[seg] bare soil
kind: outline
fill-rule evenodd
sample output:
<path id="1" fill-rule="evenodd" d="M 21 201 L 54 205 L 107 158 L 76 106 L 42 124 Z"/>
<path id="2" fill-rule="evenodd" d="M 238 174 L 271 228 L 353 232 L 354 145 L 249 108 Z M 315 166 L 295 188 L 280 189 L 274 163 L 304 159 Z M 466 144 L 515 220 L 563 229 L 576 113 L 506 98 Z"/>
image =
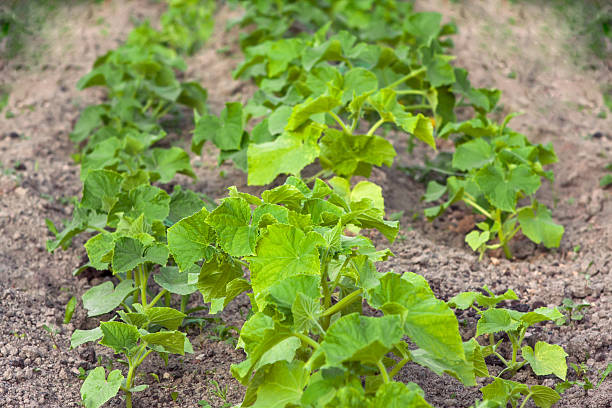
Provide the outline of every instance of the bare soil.
<path id="1" fill-rule="evenodd" d="M 510 306 L 522 310 L 545 306 L 559 306 L 565 297 L 592 304 L 582 320 L 566 326 L 544 325 L 530 331 L 530 341 L 542 340 L 562 345 L 569 354 L 568 362 L 587 364 L 592 378 L 612 360 L 612 192 L 597 187 L 605 165 L 612 160 L 612 111 L 603 119 L 602 87 L 612 83 L 612 61 L 595 57 L 556 8 L 536 2 L 434 0 L 416 3 L 421 9 L 434 10 L 456 21 L 460 32 L 454 37 L 456 65 L 467 68 L 474 86 L 497 87 L 503 91 L 501 115 L 517 110 L 525 113 L 512 121 L 512 126 L 538 142 L 553 142 L 560 161 L 554 166 L 555 184 L 542 187 L 539 199 L 553 209 L 553 216 L 566 230 L 560 249 L 548 251 L 520 238 L 512 245 L 517 259 L 509 261 L 494 253 L 480 262 L 462 239 L 475 223 L 475 217 L 460 204 L 433 223 L 412 216 L 424 208 L 420 200 L 424 187 L 397 168 L 376 170 L 373 180 L 383 186 L 388 212 L 404 211 L 400 238 L 390 247 L 396 256 L 382 265 L 381 270 L 412 271 L 425 276 L 438 296 L 446 300 L 461 291 L 475 290 L 486 284 L 495 291 L 515 290 L 521 299 Z M 72 330 L 92 328 L 95 323 L 79 308 L 70 324 L 62 325 L 66 302 L 107 278 L 97 275 L 73 277 L 71 272 L 86 260 L 82 236 L 68 250 L 47 254 L 44 243 L 49 237 L 44 218 L 59 222 L 71 215 L 70 198 L 80 194 L 78 170 L 70 158 L 74 151 L 68 135 L 82 108 L 105 98 L 101 90 L 76 91 L 75 82 L 90 69 L 95 58 L 124 41 L 135 20 L 156 19 L 163 10 L 161 4 L 138 0 L 131 1 L 109 0 L 99 4 L 85 2 L 59 8 L 49 16 L 18 56 L 11 60 L 0 60 L 0 85 L 12 88 L 8 109 L 16 115 L 12 118 L 0 117 L 0 393 L 0 407 L 79 407 L 79 368 L 88 369 L 111 355 L 101 346 L 82 346 L 76 351 L 68 349 Z M 146 363 L 140 382 L 151 386 L 135 396 L 134 407 L 195 407 L 204 398 L 214 407 L 223 407 L 223 399 L 213 395 L 215 380 L 227 393 L 227 402 L 239 403 L 245 390 L 230 376 L 229 365 L 243 359 L 242 352 L 234 349 L 230 340 L 216 341 L 214 324 L 188 332 L 196 351 L 193 355 L 171 358 L 167 366 L 155 358 Z M 253 86 L 231 80 L 231 71 L 240 59 L 236 30 L 225 31 L 225 22 L 237 13 L 223 7 L 217 14 L 217 29 L 207 47 L 188 60 L 187 77 L 200 81 L 208 90 L 211 110 L 218 113 L 226 102 L 246 99 Z M 465 388 L 448 376 L 439 377 L 415 365 L 409 365 L 401 372 L 401 380 L 417 382 L 425 391 L 428 402 L 439 407 L 468 407 L 479 395 L 477 388 Z M 250 191 L 245 175 L 228 164 L 217 167 L 215 150 L 208 146 L 202 156 L 193 158 L 199 178 L 196 182 L 180 177 L 177 182 L 215 198 L 223 197 L 229 184 Z M 612 407 L 612 379 L 608 379 L 598 388 L 587 392 L 576 386 L 565 393 L 557 407 Z M 229 325 L 241 326 L 249 302 L 239 297 L 220 317 Z M 554 377 L 537 378 L 526 368 L 518 378 L 531 384 L 554 385 Z M 174 138 L 189 140 L 191 125 L 187 122 Z M 466 336 L 475 326 L 474 315 L 460 315 L 467 323 Z M 397 164 L 414 164 L 415 157 L 402 152 Z M 59 330 L 53 337 L 43 329 L 43 324 Z M 121 398 L 114 398 L 108 406 L 122 406 Z M 374 236 L 379 246 L 388 245 L 382 238 Z"/>

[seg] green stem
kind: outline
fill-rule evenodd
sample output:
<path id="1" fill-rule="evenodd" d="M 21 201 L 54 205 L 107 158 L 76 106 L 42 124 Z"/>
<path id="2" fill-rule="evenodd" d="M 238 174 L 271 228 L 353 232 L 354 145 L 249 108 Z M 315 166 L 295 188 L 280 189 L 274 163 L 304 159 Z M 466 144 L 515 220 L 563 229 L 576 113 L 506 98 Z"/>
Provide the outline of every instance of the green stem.
<path id="1" fill-rule="evenodd" d="M 375 133 L 374 132 L 386 121 L 382 118 L 374 124 L 371 129 L 367 132 L 367 136 L 371 136 Z"/>
<path id="2" fill-rule="evenodd" d="M 148 307 L 153 307 L 168 291 L 165 289 L 164 289 L 158 293 L 155 298 L 153 298 L 151 302 L 148 305 Z"/>
<path id="3" fill-rule="evenodd" d="M 387 87 L 388 88 L 393 88 L 402 83 L 416 76 L 417 76 L 426 71 L 426 67 L 422 67 L 422 68 L 415 70 L 394 82 Z"/>
<path id="4" fill-rule="evenodd" d="M 525 398 L 519 408 L 523 408 L 525 407 L 527 402 L 531 397 L 533 394 L 530 392 Z"/>
<path id="5" fill-rule="evenodd" d="M 386 368 L 383 363 L 380 359 L 377 363 L 377 367 L 378 367 L 382 376 L 384 384 L 389 383 L 389 375 Z"/>
<path id="6" fill-rule="evenodd" d="M 363 293 L 363 289 L 358 289 L 341 299 L 340 301 L 323 312 L 322 317 L 330 317 L 355 301 L 359 299 L 361 294 Z"/>
<path id="7" fill-rule="evenodd" d="M 409 89 L 407 90 L 400 90 L 396 91 L 396 94 L 399 95 L 418 95 L 425 96 L 427 95 L 427 91 Z"/>
<path id="8" fill-rule="evenodd" d="M 316 350 L 321 346 L 315 341 L 309 337 L 301 333 L 293 333 L 293 335 Z"/>
<path id="9" fill-rule="evenodd" d="M 341 127 L 345 133 L 350 134 L 351 134 L 351 132 L 347 127 L 340 117 L 335 113 L 332 111 L 330 111 L 328 112 Z"/>
<path id="10" fill-rule="evenodd" d="M 463 201 L 467 204 L 471 206 L 476 209 L 488 218 L 492 220 L 494 220 L 494 218 L 491 213 L 487 211 L 478 204 L 477 204 L 475 199 L 468 194 L 464 192 L 464 196 Z"/>
<path id="11" fill-rule="evenodd" d="M 192 308 L 186 310 L 184 313 L 187 315 L 194 313 L 201 310 L 208 310 L 209 308 L 205 306 L 200 306 Z"/>
<path id="12" fill-rule="evenodd" d="M 429 109 L 433 110 L 433 108 L 428 104 L 415 104 L 413 105 L 405 105 L 404 108 L 406 110 Z"/>
<path id="13" fill-rule="evenodd" d="M 407 357 L 398 362 L 394 367 L 389 374 L 389 379 L 393 379 L 398 373 L 407 363 L 411 361 L 411 358 Z"/>
<path id="14" fill-rule="evenodd" d="M 140 276 L 139 281 L 140 279 L 140 287 L 141 303 L 143 307 L 147 307 L 147 296 L 146 292 L 148 280 L 148 275 L 144 269 L 143 265 L 139 265 L 139 269 L 138 272 Z"/>
<path id="15" fill-rule="evenodd" d="M 182 294 L 181 299 L 180 311 L 184 314 L 187 307 L 187 305 L 191 296 L 189 295 L 183 295 Z"/>

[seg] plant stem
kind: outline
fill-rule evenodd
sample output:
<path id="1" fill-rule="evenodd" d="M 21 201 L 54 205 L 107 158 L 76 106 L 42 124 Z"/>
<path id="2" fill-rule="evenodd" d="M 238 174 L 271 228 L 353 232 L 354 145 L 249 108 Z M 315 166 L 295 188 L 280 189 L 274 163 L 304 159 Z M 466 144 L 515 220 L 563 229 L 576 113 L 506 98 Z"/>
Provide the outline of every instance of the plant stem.
<path id="1" fill-rule="evenodd" d="M 416 104 L 412 105 L 406 105 L 405 104 L 404 109 L 408 110 L 427 109 L 431 109 L 433 110 L 431 106 L 427 104 Z"/>
<path id="2" fill-rule="evenodd" d="M 389 383 L 389 375 L 386 368 L 383 363 L 380 359 L 377 363 L 377 367 L 378 367 L 381 373 L 383 380 L 384 384 Z"/>
<path id="3" fill-rule="evenodd" d="M 398 362 L 394 367 L 389 374 L 389 379 L 393 379 L 398 373 L 407 363 L 411 361 L 411 358 L 407 357 Z"/>
<path id="4" fill-rule="evenodd" d="M 185 313 L 186 308 L 190 298 L 190 295 L 182 295 L 181 300 L 180 311 L 183 313 Z"/>
<path id="5" fill-rule="evenodd" d="M 321 346 L 315 341 L 309 337 L 301 333 L 293 333 L 293 335 L 316 350 Z"/>
<path id="6" fill-rule="evenodd" d="M 341 299 L 339 302 L 325 310 L 321 316 L 324 317 L 330 317 L 358 299 L 361 294 L 363 293 L 363 289 L 358 289 Z"/>
<path id="7" fill-rule="evenodd" d="M 139 265 L 138 275 L 139 273 L 140 277 L 139 278 L 141 299 L 141 303 L 145 308 L 147 305 L 147 297 L 146 290 L 148 281 L 148 277 L 146 272 L 143 267 L 143 265 Z"/>
<path id="8" fill-rule="evenodd" d="M 523 408 L 525 407 L 527 402 L 533 394 L 530 392 L 525 398 L 521 404 L 519 408 Z"/>
<path id="9" fill-rule="evenodd" d="M 367 132 L 367 136 L 371 136 L 375 133 L 374 132 L 386 121 L 382 118 L 374 124 L 371 129 Z"/>
<path id="10" fill-rule="evenodd" d="M 487 211 L 478 204 L 477 204 L 475 198 L 468 194 L 469 193 L 464 192 L 464 196 L 463 201 L 467 204 L 471 206 L 479 211 L 488 218 L 492 220 L 494 220 L 494 218 L 491 213 Z"/>
<path id="11" fill-rule="evenodd" d="M 388 86 L 386 87 L 389 88 L 393 88 L 402 83 L 416 76 L 417 76 L 426 71 L 426 67 L 422 67 L 422 68 L 415 70 L 394 82 Z"/>
<path id="12" fill-rule="evenodd" d="M 329 111 L 330 116 L 339 124 L 345 133 L 350 134 L 351 134 L 351 132 L 347 127 L 340 117 L 335 113 L 333 111 Z"/>
<path id="13" fill-rule="evenodd" d="M 148 305 L 148 307 L 153 307 L 168 291 L 165 289 L 164 289 L 158 293 L 156 297 L 152 299 L 152 300 Z"/>
<path id="14" fill-rule="evenodd" d="M 427 91 L 409 89 L 407 90 L 400 90 L 396 91 L 396 94 L 399 95 L 418 95 L 425 96 L 427 95 Z"/>

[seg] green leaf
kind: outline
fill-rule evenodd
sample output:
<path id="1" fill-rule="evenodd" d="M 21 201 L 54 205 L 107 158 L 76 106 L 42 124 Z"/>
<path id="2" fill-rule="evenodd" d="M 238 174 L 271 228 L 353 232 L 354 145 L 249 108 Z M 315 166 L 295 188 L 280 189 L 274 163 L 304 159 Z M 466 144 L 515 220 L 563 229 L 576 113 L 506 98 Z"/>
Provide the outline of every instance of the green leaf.
<path id="1" fill-rule="evenodd" d="M 154 275 L 154 279 L 157 284 L 171 293 L 182 295 L 188 295 L 197 291 L 197 286 L 188 283 L 189 273 L 186 272 L 191 271 L 196 272 L 200 269 L 195 265 L 182 274 L 176 266 L 162 267 L 159 274 Z"/>
<path id="2" fill-rule="evenodd" d="M 149 156 L 144 159 L 147 165 L 147 170 L 157 175 L 157 177 L 152 177 L 152 181 L 158 181 L 162 183 L 167 183 L 173 180 L 177 173 L 186 175 L 195 179 L 196 177 L 191 166 L 189 155 L 181 148 L 175 146 L 168 148 L 156 148 L 152 149 Z"/>
<path id="3" fill-rule="evenodd" d="M 282 312 L 288 314 L 291 310 L 300 293 L 305 296 L 312 299 L 317 300 L 321 299 L 320 277 L 312 275 L 297 275 L 282 280 L 271 286 L 269 290 L 269 295 L 267 299 L 268 303 L 272 303 Z"/>
<path id="4" fill-rule="evenodd" d="M 552 345 L 542 341 L 538 341 L 535 345 L 535 350 L 528 346 L 522 347 L 521 352 L 523 357 L 530 365 L 533 371 L 537 375 L 545 375 L 554 374 L 562 380 L 565 380 L 567 372 L 566 358 L 568 355 L 560 345 Z"/>
<path id="5" fill-rule="evenodd" d="M 540 177 L 527 167 L 522 165 L 510 170 L 508 174 L 505 174 L 503 169 L 497 165 L 488 165 L 475 173 L 474 180 L 482 190 L 491 204 L 502 210 L 514 213 L 517 200 L 517 193 L 521 191 L 528 195 L 533 193 L 540 187 Z"/>
<path id="6" fill-rule="evenodd" d="M 205 115 L 197 120 L 192 141 L 192 151 L 201 155 L 202 144 L 206 141 L 212 141 L 220 150 L 240 150 L 244 130 L 245 118 L 241 102 L 226 103 L 226 104 L 219 117 L 212 115 Z"/>
<path id="7" fill-rule="evenodd" d="M 140 241 L 136 239 L 127 237 L 121 237 L 116 242 L 112 260 L 112 268 L 114 273 L 121 273 L 130 271 L 138 266 L 148 262 L 165 266 L 167 262 L 169 254 L 167 247 L 161 244 L 154 244 L 150 246 L 146 246 Z"/>
<path id="8" fill-rule="evenodd" d="M 205 302 L 212 302 L 214 299 L 223 298 L 227 295 L 227 285 L 235 279 L 243 276 L 243 272 L 240 264 L 231 262 L 230 260 L 214 257 L 213 259 L 203 264 L 198 278 L 197 287 L 201 293 Z"/>
<path id="9" fill-rule="evenodd" d="M 118 200 L 118 195 L 120 191 L 122 180 L 121 175 L 113 171 L 105 170 L 94 170 L 89 172 L 85 180 L 83 190 L 83 196 L 81 202 L 82 207 L 100 211 L 108 213 Z"/>
<path id="10" fill-rule="evenodd" d="M 519 209 L 518 214 L 518 219 L 523 233 L 536 244 L 543 243 L 547 248 L 558 247 L 564 232 L 564 227 L 553 222 L 551 215 L 551 211 L 545 206 L 535 202 L 533 208 L 527 207 Z"/>
<path id="11" fill-rule="evenodd" d="M 145 308 L 144 312 L 148 319 L 150 324 L 156 324 L 161 326 L 169 330 L 177 330 L 180 326 L 187 315 L 175 309 L 168 307 L 153 307 L 151 308 Z"/>
<path id="12" fill-rule="evenodd" d="M 66 306 L 64 319 L 63 322 L 64 324 L 68 324 L 71 320 L 75 310 L 77 302 L 76 296 L 72 296 L 68 302 Z"/>
<path id="13" fill-rule="evenodd" d="M 316 98 L 309 98 L 304 102 L 293 107 L 291 115 L 285 129 L 289 131 L 296 131 L 301 126 L 313 115 L 320 113 L 324 113 L 332 111 L 336 107 L 342 104 L 341 100 L 333 96 L 324 95 Z"/>
<path id="14" fill-rule="evenodd" d="M 257 373 L 255 381 L 257 381 L 259 375 L 263 377 L 259 380 L 261 384 L 257 390 L 257 398 L 252 408 L 283 408 L 290 404 L 298 404 L 304 389 L 309 379 L 309 371 L 305 369 L 302 361 L 297 360 L 290 363 L 283 361 L 277 362 L 271 366 L 265 367 L 262 371 Z"/>
<path id="15" fill-rule="evenodd" d="M 248 185 L 263 185 L 271 183 L 277 176 L 284 173 L 288 174 L 299 175 L 303 168 L 314 161 L 319 155 L 319 151 L 318 140 L 323 130 L 318 126 L 312 125 L 298 132 L 288 132 L 281 134 L 275 141 L 258 144 L 250 144 L 248 148 Z"/>
<path id="16" fill-rule="evenodd" d="M 96 408 L 100 407 L 112 398 L 117 394 L 124 378 L 119 369 L 110 372 L 107 380 L 105 377 L 105 369 L 102 367 L 97 367 L 89 373 L 80 390 L 81 397 L 86 408 Z"/>
<path id="17" fill-rule="evenodd" d="M 318 320 L 321 310 L 321 306 L 319 301 L 300 292 L 298 292 L 292 307 L 292 312 L 294 323 L 294 331 L 299 332 L 309 331 L 318 325 Z"/>
<path id="18" fill-rule="evenodd" d="M 356 174 L 359 175 L 369 176 L 369 171 L 364 173 L 361 169 L 364 165 L 391 166 L 396 155 L 396 151 L 391 143 L 385 139 L 376 135 L 351 135 L 341 131 L 333 129 L 327 129 L 320 142 L 321 147 L 320 154 L 320 158 L 321 164 L 324 169 L 331 169 L 336 175 L 349 177 Z"/>
<path id="19" fill-rule="evenodd" d="M 324 340 L 321 344 L 319 349 L 325 355 L 328 366 L 337 366 L 349 361 L 354 361 L 364 364 L 370 364 L 374 365 L 386 354 L 390 351 L 392 347 L 402 339 L 403 333 L 401 318 L 397 316 L 367 317 L 354 313 L 342 317 L 330 326 Z"/>
<path id="20" fill-rule="evenodd" d="M 250 264 L 252 285 L 254 292 L 258 298 L 258 304 L 262 305 L 264 301 L 262 297 L 274 283 L 295 275 L 320 275 L 320 269 L 319 253 L 317 246 L 325 246 L 325 241 L 321 235 L 315 232 L 306 233 L 290 225 L 275 224 L 268 226 L 266 233 L 259 240 L 256 251 L 256 256 L 246 258 Z"/>
<path id="21" fill-rule="evenodd" d="M 350 70 L 344 75 L 344 79 L 342 99 L 342 105 L 344 105 L 350 101 L 355 97 L 370 92 L 375 92 L 378 88 L 378 80 L 375 74 L 364 68 L 358 67 Z"/>
<path id="22" fill-rule="evenodd" d="M 71 339 L 70 350 L 75 348 L 82 344 L 100 339 L 103 335 L 102 331 L 100 327 L 96 327 L 96 328 L 88 330 L 82 330 L 78 329 L 73 332 Z"/>
<path id="23" fill-rule="evenodd" d="M 266 360 L 271 364 L 277 361 L 283 360 L 287 357 L 286 348 L 275 350 L 279 353 L 266 354 L 277 345 L 289 337 L 293 337 L 290 331 L 285 328 L 275 325 L 274 320 L 270 317 L 261 312 L 257 312 L 243 325 L 238 343 L 238 347 L 243 347 L 248 357 L 248 359 L 237 365 L 232 365 L 231 370 L 235 378 L 244 385 L 246 385 L 251 376 L 251 372 L 258 363 L 262 356 L 266 355 Z"/>
<path id="24" fill-rule="evenodd" d="M 129 354 L 130 350 L 137 345 L 141 337 L 140 333 L 136 327 L 122 322 L 110 321 L 100 323 L 100 327 L 103 334 L 100 344 L 104 345 L 113 349 L 117 353 L 125 352 Z"/>
<path id="25" fill-rule="evenodd" d="M 539 385 L 530 386 L 531 397 L 536 405 L 540 408 L 549 408 L 561 399 L 560 395 L 554 390 L 548 387 Z"/>
<path id="26" fill-rule="evenodd" d="M 205 203 L 196 193 L 191 190 L 183 190 L 180 185 L 176 185 L 171 196 L 171 200 L 169 206 L 169 213 L 166 220 L 170 223 L 165 225 L 172 225 L 184 218 L 185 218 L 194 214 L 201 210 L 205 205 Z"/>
<path id="27" fill-rule="evenodd" d="M 113 236 L 109 233 L 100 233 L 89 239 L 84 245 L 91 265 L 94 268 L 98 270 L 107 270 L 110 262 L 112 254 L 115 244 Z"/>
<path id="28" fill-rule="evenodd" d="M 207 223 L 212 226 L 217 234 L 218 242 L 224 250 L 233 256 L 244 256 L 254 254 L 257 226 L 251 226 L 251 210 L 247 201 L 241 198 L 226 198 L 222 202 L 216 209 L 211 212 L 207 219 Z"/>
<path id="29" fill-rule="evenodd" d="M 483 312 L 477 324 L 477 330 L 476 337 L 485 334 L 496 333 L 502 331 L 507 332 L 517 330 L 521 323 L 512 318 L 510 313 L 504 309 L 488 309 Z"/>
<path id="30" fill-rule="evenodd" d="M 196 262 L 211 256 L 211 249 L 210 245 L 214 242 L 215 236 L 214 230 L 209 225 L 206 221 L 209 215 L 208 209 L 202 208 L 199 212 L 189 217 L 180 220 L 167 230 L 168 248 L 181 271 L 185 271 Z"/>
<path id="31" fill-rule="evenodd" d="M 455 168 L 466 171 L 476 168 L 481 168 L 493 161 L 495 157 L 492 147 L 486 141 L 481 138 L 478 138 L 462 144 L 457 147 L 453 156 L 452 164 Z"/>
<path id="32" fill-rule="evenodd" d="M 490 235 L 490 231 L 485 231 L 481 232 L 474 230 L 467 234 L 465 238 L 465 242 L 470 246 L 473 251 L 476 251 L 488 242 Z"/>
<path id="33" fill-rule="evenodd" d="M 599 183 L 600 187 L 605 188 L 612 184 L 612 174 L 606 174 L 601 178 Z"/>
<path id="34" fill-rule="evenodd" d="M 423 392 L 417 384 L 413 383 L 409 383 L 389 382 L 379 387 L 371 406 L 373 407 L 398 408 L 432 408 L 432 406 L 425 401 Z"/>
<path id="35" fill-rule="evenodd" d="M 162 331 L 160 332 L 146 334 L 142 336 L 142 340 L 146 342 L 148 346 L 159 352 L 166 352 L 174 354 L 184 355 L 185 353 L 186 334 L 179 331 Z"/>
<path id="36" fill-rule="evenodd" d="M 115 289 L 113 283 L 108 281 L 91 288 L 82 295 L 83 306 L 88 312 L 88 317 L 98 316 L 109 312 L 119 306 L 124 299 L 136 289 L 133 284 L 135 282 L 126 279 L 119 283 Z"/>
<path id="37" fill-rule="evenodd" d="M 450 370 L 466 384 L 474 383 L 473 374 L 464 354 L 464 346 L 459 331 L 457 318 L 454 313 L 446 303 L 436 298 L 425 279 L 413 273 L 405 273 L 401 276 L 394 273 L 388 273 L 380 279 L 380 285 L 368 291 L 368 303 L 375 308 L 382 309 L 386 315 L 397 315 L 401 316 L 404 331 L 419 347 L 427 352 L 428 357 L 446 365 L 446 370 Z"/>
<path id="38" fill-rule="evenodd" d="M 116 222 L 119 213 L 132 218 L 137 218 L 143 215 L 145 220 L 150 224 L 157 220 L 162 221 L 168 216 L 169 212 L 170 197 L 164 190 L 150 185 L 141 185 L 125 193 L 118 195 L 116 204 L 112 208 L 109 213 L 109 223 Z"/>

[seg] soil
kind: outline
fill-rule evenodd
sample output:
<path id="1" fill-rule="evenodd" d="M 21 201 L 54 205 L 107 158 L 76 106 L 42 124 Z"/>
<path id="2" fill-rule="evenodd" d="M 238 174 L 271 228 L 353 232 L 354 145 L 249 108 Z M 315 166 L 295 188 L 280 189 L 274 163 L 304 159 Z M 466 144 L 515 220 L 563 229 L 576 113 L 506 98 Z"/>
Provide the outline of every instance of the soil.
<path id="1" fill-rule="evenodd" d="M 424 206 L 420 199 L 425 187 L 395 167 L 374 172 L 374 181 L 382 185 L 389 213 L 403 211 L 401 236 L 390 246 L 396 256 L 382 265 L 380 270 L 411 271 L 425 276 L 438 296 L 446 300 L 459 292 L 489 286 L 495 293 L 512 287 L 521 299 L 510 306 L 523 310 L 544 306 L 559 306 L 564 298 L 591 303 L 583 319 L 564 326 L 540 325 L 529 332 L 530 342 L 540 340 L 562 345 L 569 355 L 568 362 L 587 364 L 592 379 L 612 361 L 612 205 L 610 190 L 599 189 L 598 182 L 612 156 L 612 115 L 603 104 L 602 87 L 612 83 L 612 60 L 596 58 L 561 13 L 547 2 L 468 1 L 456 2 L 438 0 L 416 3 L 421 9 L 434 10 L 457 22 L 459 33 L 454 36 L 456 65 L 467 68 L 474 86 L 500 88 L 503 92 L 500 116 L 516 110 L 525 113 L 512 121 L 512 126 L 539 143 L 553 142 L 560 162 L 553 166 L 555 182 L 542 188 L 538 199 L 553 209 L 553 217 L 566 228 L 561 248 L 549 251 L 518 238 L 512 248 L 517 258 L 509 262 L 494 252 L 481 262 L 462 240 L 477 220 L 460 204 L 434 223 L 414 217 Z M 66 302 L 107 278 L 92 273 L 74 278 L 71 271 L 85 262 L 82 236 L 67 250 L 48 254 L 44 242 L 51 237 L 45 225 L 45 217 L 57 223 L 71 216 L 71 199 L 81 193 L 77 167 L 70 158 L 74 150 L 68 135 L 82 108 L 105 98 L 101 90 L 76 91 L 75 82 L 90 69 L 95 58 L 123 42 L 135 22 L 149 17 L 156 22 L 164 7 L 144 0 L 109 0 L 99 3 L 82 2 L 54 10 L 13 60 L 0 60 L 0 85 L 11 87 L 9 104 L 0 121 L 0 346 L 0 407 L 79 407 L 79 368 L 87 370 L 111 356 L 105 348 L 91 345 L 69 351 L 69 339 L 74 329 L 88 329 L 95 324 L 79 307 L 69 325 L 62 324 Z M 151 386 L 135 396 L 134 407 L 196 407 L 201 399 L 216 407 L 239 403 L 245 390 L 229 374 L 229 365 L 240 361 L 244 355 L 232 346 L 233 337 L 218 341 L 213 320 L 200 329 L 189 330 L 195 354 L 170 358 L 168 365 L 154 358 L 145 363 L 140 381 Z M 227 101 L 246 100 L 253 86 L 231 80 L 231 71 L 240 59 L 237 28 L 226 32 L 224 24 L 238 12 L 223 7 L 217 14 L 217 29 L 206 47 L 187 60 L 189 69 L 185 76 L 200 81 L 208 90 L 211 111 L 219 112 Z M 215 150 L 207 146 L 202 156 L 193 158 L 199 181 L 178 177 L 177 182 L 218 200 L 230 184 L 255 193 L 258 189 L 246 186 L 246 176 L 228 164 L 217 167 Z M 469 407 L 479 395 L 477 388 L 465 388 L 448 376 L 439 377 L 413 364 L 401 371 L 400 380 L 418 382 L 430 403 L 439 407 Z M 577 387 L 568 390 L 556 407 L 612 407 L 612 378 L 589 392 Z M 226 324 L 240 327 L 246 314 L 247 300 L 239 297 L 220 317 Z M 554 377 L 536 377 L 526 368 L 518 378 L 530 384 L 555 385 Z M 419 155 L 400 154 L 397 165 L 414 164 Z M 190 122 L 171 137 L 187 141 L 190 136 Z M 473 315 L 464 314 L 467 327 L 475 327 Z M 123 406 L 117 396 L 107 406 Z M 388 245 L 381 237 L 373 236 L 379 246 Z M 6 119 L 7 109 L 15 115 Z"/>

